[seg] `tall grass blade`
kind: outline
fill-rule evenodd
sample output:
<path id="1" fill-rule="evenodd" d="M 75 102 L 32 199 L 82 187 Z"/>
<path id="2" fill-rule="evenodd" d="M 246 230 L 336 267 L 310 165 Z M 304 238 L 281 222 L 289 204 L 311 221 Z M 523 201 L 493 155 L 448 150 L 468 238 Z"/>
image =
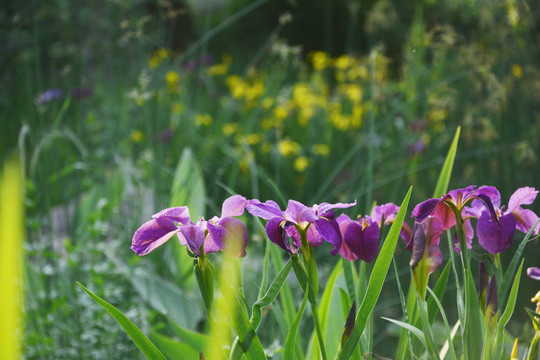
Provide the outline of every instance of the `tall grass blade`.
<path id="1" fill-rule="evenodd" d="M 104 308 L 119 324 L 130 337 L 136 345 L 147 358 L 151 360 L 158 359 L 166 359 L 164 355 L 160 351 L 142 332 L 136 325 L 132 322 L 119 310 L 115 307 L 99 297 L 83 286 L 80 282 L 76 282 L 93 300 Z"/>
<path id="2" fill-rule="evenodd" d="M 457 148 L 460 132 L 460 126 L 458 126 L 452 142 L 448 153 L 445 160 L 434 191 L 433 196 L 436 197 L 440 197 L 446 193 L 449 183 L 457 150 Z"/>
<path id="3" fill-rule="evenodd" d="M 0 288 L 2 292 L 0 299 L 0 306 L 3 315 L 0 324 L 0 359 L 21 359 L 21 343 L 23 332 L 23 276 L 22 272 L 23 266 L 23 243 L 24 239 L 23 218 L 22 177 L 20 166 L 16 158 L 12 157 L 6 161 L 0 183 Z"/>
<path id="4" fill-rule="evenodd" d="M 291 327 L 286 339 L 283 358 L 285 360 L 293 360 L 295 359 L 294 355 L 295 351 L 295 343 L 297 335 L 299 324 L 301 320 L 306 307 L 307 302 L 308 298 L 308 292 L 305 292 L 304 296 L 303 301 L 299 310 L 291 325 Z"/>
<path id="5" fill-rule="evenodd" d="M 426 288 L 430 294 L 430 299 L 432 299 L 439 311 L 442 317 L 445 328 L 447 338 L 448 346 L 450 353 L 452 359 L 456 360 L 457 358 L 453 344 L 453 340 L 445 312 L 443 307 L 436 293 L 428 287 Z M 448 268 L 448 274 L 449 272 L 449 268 L 448 264 L 445 269 Z"/>
<path id="6" fill-rule="evenodd" d="M 427 349 L 427 344 L 425 336 L 423 332 L 418 328 L 414 326 L 407 323 L 403 322 L 397 320 L 384 317 L 381 318 L 388 321 L 389 321 L 405 329 L 416 336 L 421 342 L 425 349 L 426 347 Z"/>
<path id="7" fill-rule="evenodd" d="M 188 344 L 180 342 L 158 333 L 154 331 L 150 331 L 150 338 L 153 342 L 157 344 L 163 353 L 170 359 L 197 359 L 200 352 L 196 350 Z"/>
<path id="8" fill-rule="evenodd" d="M 368 285 L 368 288 L 355 321 L 356 325 L 349 339 L 345 344 L 340 352 L 336 354 L 338 359 L 342 360 L 349 359 L 354 349 L 357 345 L 361 335 L 365 328 L 368 318 L 372 313 L 381 291 L 391 262 L 405 216 L 412 190 L 412 186 L 404 199 L 394 222 L 386 238 L 373 268 Z"/>

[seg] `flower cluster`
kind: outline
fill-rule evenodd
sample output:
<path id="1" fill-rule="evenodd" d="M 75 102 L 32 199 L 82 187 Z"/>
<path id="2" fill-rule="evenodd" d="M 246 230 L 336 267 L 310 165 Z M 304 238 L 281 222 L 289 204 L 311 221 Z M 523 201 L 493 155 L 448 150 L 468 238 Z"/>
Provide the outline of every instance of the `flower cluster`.
<path id="1" fill-rule="evenodd" d="M 407 244 L 412 253 L 411 267 L 415 267 L 422 258 L 429 259 L 431 273 L 443 260 L 438 246 L 441 233 L 456 226 L 456 250 L 460 251 L 461 242 L 458 246 L 460 232 L 464 235 L 463 241 L 468 248 L 472 248 L 472 241 L 475 233 L 471 220 L 476 218 L 476 234 L 480 245 L 491 254 L 498 254 L 509 248 L 512 244 L 516 230 L 526 233 L 534 226 L 538 219 L 537 215 L 529 209 L 524 209 L 520 206 L 532 204 L 538 193 L 534 188 L 524 187 L 516 190 L 510 198 L 507 208 L 501 205 L 501 197 L 499 192 L 494 186 L 485 186 L 477 187 L 473 185 L 465 188 L 450 191 L 447 195 L 440 198 L 429 199 L 417 205 L 413 211 L 412 216 L 416 218 L 411 242 Z M 537 235 L 540 229 L 540 224 L 533 229 L 533 235 Z"/>
<path id="2" fill-rule="evenodd" d="M 165 209 L 154 215 L 151 220 L 142 225 L 135 233 L 132 240 L 132 250 L 138 255 L 146 255 L 176 235 L 182 245 L 186 246 L 190 252 L 197 256 L 222 250 L 235 257 L 246 256 L 247 232 L 243 222 L 235 218 L 242 215 L 245 210 L 254 216 L 267 220 L 266 233 L 269 240 L 291 254 L 296 254 L 303 247 L 302 238 L 306 239 L 310 247 L 317 247 L 326 242 L 332 245 L 331 256 L 339 253 L 350 262 L 359 259 L 368 262 L 373 261 L 378 253 L 379 246 L 380 228 L 393 222 L 399 209 L 397 205 L 391 203 L 375 206 L 370 215 L 363 218 L 359 216 L 356 221 L 343 214 L 335 218 L 333 209 L 343 209 L 355 206 L 357 202 L 331 204 L 327 203 L 317 204 L 309 207 L 295 200 L 289 200 L 287 208 L 283 212 L 278 204 L 271 200 L 263 202 L 257 199 L 248 200 L 240 195 L 234 195 L 223 202 L 221 216 L 208 220 L 200 219 L 195 222 L 191 220 L 188 208 L 184 206 Z M 403 239 L 409 243 L 412 230 L 404 223 L 401 233 Z"/>

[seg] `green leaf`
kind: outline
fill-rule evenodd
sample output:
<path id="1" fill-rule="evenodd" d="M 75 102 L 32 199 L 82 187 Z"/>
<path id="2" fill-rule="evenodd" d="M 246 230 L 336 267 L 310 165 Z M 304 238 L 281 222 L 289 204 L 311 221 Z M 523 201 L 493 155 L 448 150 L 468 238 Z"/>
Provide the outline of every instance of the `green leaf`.
<path id="1" fill-rule="evenodd" d="M 333 334 L 335 330 L 339 331 L 343 328 L 344 319 L 339 315 L 330 310 L 335 310 L 336 306 L 331 307 L 334 297 L 334 295 L 338 293 L 338 287 L 336 287 L 336 282 L 338 278 L 342 273 L 342 261 L 339 261 L 334 268 L 325 286 L 325 289 L 319 303 L 318 311 L 321 323 L 322 332 L 326 340 L 325 342 L 326 348 L 328 353 L 335 353 L 339 344 L 339 337 L 335 336 L 327 336 L 327 334 Z M 312 360 L 320 359 L 321 356 L 317 338 L 314 330 L 312 334 L 313 340 L 311 343 L 313 347 L 312 352 L 313 355 Z M 329 319 L 331 312 L 334 316 L 330 319 L 331 325 L 329 325 Z M 328 331 L 330 326 L 332 329 Z"/>
<path id="2" fill-rule="evenodd" d="M 368 285 L 368 288 L 356 318 L 356 324 L 352 334 L 339 353 L 337 357 L 341 360 L 349 359 L 354 349 L 357 345 L 361 335 L 365 328 L 368 318 L 372 313 L 381 291 L 395 250 L 407 209 L 412 190 L 411 186 L 402 203 L 399 211 L 394 222 L 391 227 L 378 256 L 372 271 Z"/>
<path id="3" fill-rule="evenodd" d="M 430 324 L 434 324 L 433 323 L 435 319 L 438 305 L 437 306 L 436 300 L 442 298 L 445 292 L 450 272 L 451 268 L 451 261 L 448 261 L 435 286 L 433 292 L 437 298 L 433 299 L 432 297 L 428 298 L 427 303 L 428 309 L 428 313 Z"/>
<path id="4" fill-rule="evenodd" d="M 446 193 L 450 179 L 457 150 L 457 148 L 460 132 L 460 126 L 458 126 L 451 145 L 445 160 L 440 174 L 433 194 L 433 197 L 437 198 L 440 197 Z"/>
<path id="5" fill-rule="evenodd" d="M 381 317 L 381 318 L 393 323 L 405 329 L 415 335 L 421 342 L 425 349 L 426 347 L 427 349 L 427 345 L 425 337 L 423 332 L 418 328 L 412 325 L 397 320 L 384 317 Z"/>
<path id="6" fill-rule="evenodd" d="M 164 355 L 159 350 L 141 331 L 136 325 L 132 322 L 119 310 L 115 307 L 91 292 L 78 282 L 76 283 L 95 301 L 100 305 L 115 319 L 145 356 L 150 360 L 159 359 L 166 359 Z"/>
<path id="7" fill-rule="evenodd" d="M 194 329 L 202 316 L 202 312 L 198 303 L 184 294 L 176 285 L 167 281 L 140 268 L 136 268 L 129 278 L 133 286 L 141 298 L 156 310 L 168 317 L 178 324 L 190 329 Z"/>
<path id="8" fill-rule="evenodd" d="M 200 352 L 204 350 L 209 342 L 212 341 L 212 338 L 206 335 L 186 329 L 169 319 L 169 323 L 172 329 L 181 340 L 188 344 L 194 349 Z"/>
<path id="9" fill-rule="evenodd" d="M 465 280 L 466 312 L 466 323 L 464 324 L 465 330 L 464 334 L 465 338 L 465 343 L 467 347 L 468 359 L 480 359 L 482 354 L 482 350 L 484 339 L 484 335 L 482 331 L 482 312 L 478 301 L 476 288 L 470 269 L 465 269 Z"/>
<path id="10" fill-rule="evenodd" d="M 194 349 L 189 345 L 185 343 L 179 342 L 175 340 L 160 334 L 154 331 L 150 331 L 150 339 L 159 346 L 159 347 L 168 358 L 173 359 L 192 359 L 194 360 L 199 359 L 199 352 Z"/>
<path id="11" fill-rule="evenodd" d="M 449 348 L 452 359 L 457 359 L 457 358 L 453 344 L 453 342 L 451 332 L 444 309 L 441 303 L 437 294 L 428 287 L 427 289 L 431 295 L 430 297 L 438 308 L 441 315 L 442 316 L 447 338 Z M 450 269 L 449 264 L 448 264 L 445 269 L 448 268 L 448 274 Z"/>
<path id="12" fill-rule="evenodd" d="M 287 360 L 291 359 L 294 360 L 295 347 L 295 343 L 297 335 L 299 324 L 301 320 L 306 307 L 307 302 L 308 298 L 308 292 L 305 293 L 302 304 L 300 308 L 291 325 L 290 330 L 287 336 L 284 351 L 283 360 Z"/>

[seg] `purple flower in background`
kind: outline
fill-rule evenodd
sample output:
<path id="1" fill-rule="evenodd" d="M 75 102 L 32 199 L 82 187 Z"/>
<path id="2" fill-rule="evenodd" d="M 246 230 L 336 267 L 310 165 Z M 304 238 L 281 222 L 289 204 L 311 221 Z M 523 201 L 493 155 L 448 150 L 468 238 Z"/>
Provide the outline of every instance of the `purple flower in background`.
<path id="1" fill-rule="evenodd" d="M 531 267 L 527 269 L 527 275 L 531 278 L 535 280 L 540 280 L 540 268 L 535 267 Z"/>
<path id="2" fill-rule="evenodd" d="M 78 99 L 82 99 L 87 98 L 93 95 L 94 91 L 95 90 L 91 87 L 76 87 L 71 90 L 71 96 L 74 98 Z"/>
<path id="3" fill-rule="evenodd" d="M 482 247 L 492 254 L 500 253 L 512 246 L 514 234 L 516 229 L 525 233 L 529 231 L 535 224 L 538 219 L 537 215 L 529 209 L 523 209 L 520 205 L 529 205 L 534 201 L 538 193 L 534 188 L 528 187 L 524 187 L 516 190 L 510 198 L 507 210 L 500 206 L 501 198 L 499 191 L 495 187 L 489 186 L 483 186 L 478 189 L 481 193 L 477 196 L 478 200 L 473 201 L 472 206 L 465 211 L 478 219 L 476 230 L 479 242 Z M 540 224 L 533 231 L 533 235 L 538 235 Z"/>
<path id="4" fill-rule="evenodd" d="M 375 206 L 370 215 L 363 218 L 359 216 L 356 221 L 343 214 L 336 219 L 339 225 L 343 240 L 342 246 L 339 252 L 343 257 L 350 261 L 358 259 L 368 262 L 373 261 L 377 254 L 379 247 L 380 227 L 393 223 L 399 210 L 398 206 L 392 203 L 382 204 Z M 405 222 L 401 230 L 401 237 L 408 243 L 410 242 L 411 230 Z"/>
<path id="5" fill-rule="evenodd" d="M 195 223 L 191 222 L 188 208 L 184 206 L 165 209 L 152 216 L 153 219 L 142 225 L 134 234 L 131 248 L 136 254 L 141 256 L 147 254 L 167 241 L 176 234 L 181 244 L 197 255 L 201 256 L 201 247 L 205 254 L 222 250 L 233 256 L 238 257 L 245 256 L 245 249 L 247 245 L 247 231 L 245 226 L 240 220 L 233 218 L 243 214 L 246 203 L 244 196 L 236 195 L 229 198 L 223 203 L 221 217 L 215 217 L 208 221 L 201 219 Z"/>
<path id="6" fill-rule="evenodd" d="M 299 231 L 305 231 L 307 239 L 312 246 L 318 246 L 322 244 L 323 240 L 332 244 L 333 248 L 330 254 L 335 255 L 339 251 L 342 241 L 341 233 L 338 224 L 334 218 L 332 209 L 337 208 L 347 208 L 355 205 L 357 203 L 344 204 L 340 203 L 334 204 L 323 203 L 319 205 L 308 207 L 294 200 L 289 200 L 286 211 L 282 211 L 274 201 L 268 201 L 263 203 L 256 199 L 249 201 L 245 209 L 253 215 L 268 220 L 266 227 L 266 232 L 269 239 L 277 245 L 290 253 L 296 253 L 297 249 L 301 247 L 301 240 Z M 294 246 L 293 248 L 287 239 L 292 236 Z"/>
<path id="7" fill-rule="evenodd" d="M 61 89 L 57 88 L 51 88 L 53 89 L 49 89 L 42 93 L 37 95 L 34 99 L 34 104 L 39 105 L 45 104 L 55 99 L 59 99 L 62 97 L 62 93 Z"/>
<path id="8" fill-rule="evenodd" d="M 214 62 L 214 58 L 211 54 L 207 53 L 203 55 L 202 60 L 203 65 L 207 66 L 213 64 Z"/>

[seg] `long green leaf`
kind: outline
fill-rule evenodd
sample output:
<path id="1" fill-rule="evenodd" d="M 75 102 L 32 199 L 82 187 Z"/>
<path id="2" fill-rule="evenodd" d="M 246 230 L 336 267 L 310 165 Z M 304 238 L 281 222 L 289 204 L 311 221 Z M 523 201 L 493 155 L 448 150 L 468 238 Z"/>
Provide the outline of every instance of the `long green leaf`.
<path id="1" fill-rule="evenodd" d="M 206 335 L 186 329 L 169 319 L 169 323 L 172 329 L 179 338 L 184 342 L 190 345 L 194 349 L 200 352 L 206 349 L 207 344 L 213 339 Z"/>
<path id="2" fill-rule="evenodd" d="M 451 332 L 444 309 L 441 303 L 437 294 L 428 287 L 427 289 L 431 295 L 430 297 L 438 308 L 441 314 L 445 328 L 447 339 L 448 344 L 450 352 L 452 359 L 457 359 L 457 357 L 454 349 L 452 337 Z M 448 264 L 447 266 L 448 270 L 449 268 Z"/>
<path id="3" fill-rule="evenodd" d="M 395 250 L 407 209 L 412 190 L 412 186 L 404 199 L 394 222 L 386 238 L 373 268 L 370 278 L 367 291 L 355 321 L 355 327 L 349 339 L 345 344 L 342 349 L 337 355 L 340 360 L 349 359 L 360 338 L 365 328 L 368 318 L 372 313 L 381 291 Z"/>
<path id="4" fill-rule="evenodd" d="M 450 179 L 457 150 L 457 148 L 460 132 L 460 126 L 458 126 L 448 153 L 445 160 L 441 171 L 434 191 L 433 196 L 437 198 L 440 197 L 446 193 Z"/>
<path id="5" fill-rule="evenodd" d="M 403 322 L 397 320 L 384 317 L 381 318 L 395 324 L 405 329 L 415 335 L 421 342 L 425 349 L 426 347 L 427 349 L 427 345 L 425 337 L 423 332 L 418 328 L 414 326 L 407 323 Z"/>
<path id="6" fill-rule="evenodd" d="M 308 298 L 308 292 L 305 293 L 302 304 L 297 314 L 292 323 L 288 334 L 286 340 L 284 351 L 283 360 L 290 360 L 288 359 L 294 360 L 295 345 L 299 324 L 301 320 L 306 307 L 307 302 Z"/>
<path id="7" fill-rule="evenodd" d="M 201 352 L 196 350 L 189 345 L 185 343 L 180 342 L 158 333 L 154 331 L 150 331 L 150 339 L 157 344 L 161 350 L 168 358 L 173 359 L 192 359 L 194 360 L 199 359 L 199 353 Z"/>
<path id="8" fill-rule="evenodd" d="M 445 292 L 450 272 L 451 268 L 451 264 L 449 260 L 448 262 L 436 283 L 435 288 L 434 286 L 433 293 L 435 294 L 436 298 L 429 297 L 427 301 L 429 320 L 432 325 L 435 319 L 438 306 L 435 300 L 442 298 Z"/>
<path id="9" fill-rule="evenodd" d="M 165 356 L 160 351 L 142 332 L 136 325 L 132 322 L 119 310 L 115 307 L 99 297 L 83 286 L 80 282 L 76 283 L 95 301 L 100 305 L 115 319 L 145 356 L 151 360 L 158 359 L 162 359 L 166 360 Z"/>

